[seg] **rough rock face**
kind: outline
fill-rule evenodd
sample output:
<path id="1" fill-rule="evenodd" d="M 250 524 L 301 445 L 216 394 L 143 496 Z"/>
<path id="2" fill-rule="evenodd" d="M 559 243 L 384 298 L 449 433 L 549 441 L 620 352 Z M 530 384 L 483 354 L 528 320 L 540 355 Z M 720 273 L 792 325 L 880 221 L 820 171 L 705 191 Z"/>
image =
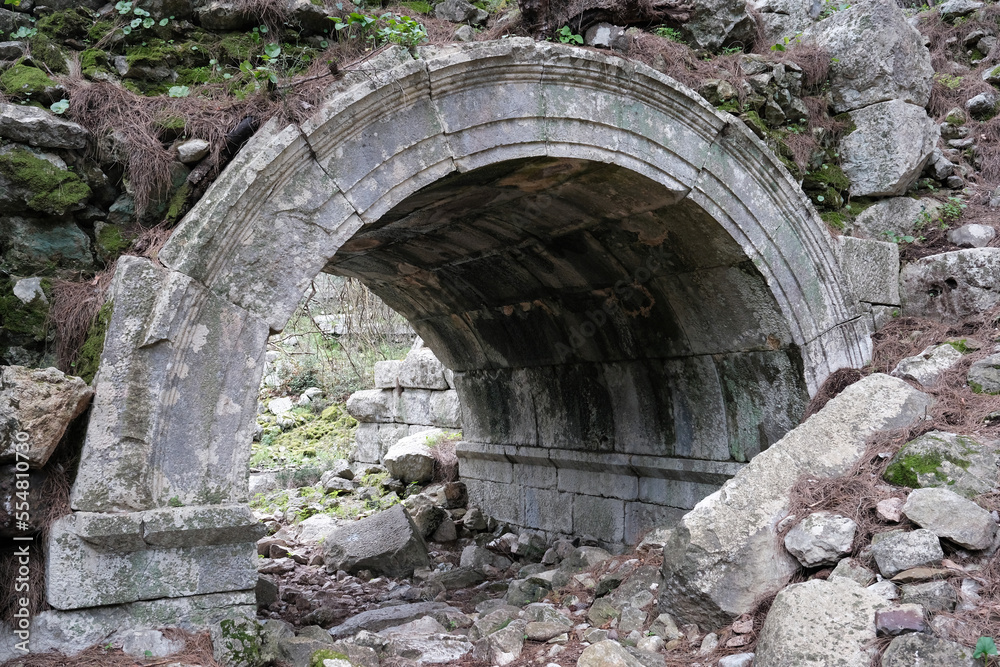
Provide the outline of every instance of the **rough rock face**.
<path id="1" fill-rule="evenodd" d="M 922 172 L 934 149 L 939 135 L 938 127 L 922 107 L 898 99 L 874 104 L 851 112 L 850 117 L 857 128 L 841 140 L 842 168 L 851 183 L 851 195 L 856 196 L 896 196 L 904 194 Z"/>
<path id="2" fill-rule="evenodd" d="M 856 110 L 875 103 L 896 100 L 924 107 L 929 99 L 933 74 L 929 52 L 920 33 L 908 24 L 902 11 L 892 0 L 866 0 L 839 11 L 804 32 L 802 42 L 823 48 L 831 58 L 830 86 L 831 110 L 836 113 Z"/>
<path id="3" fill-rule="evenodd" d="M 717 628 L 728 623 L 732 617 L 748 611 L 758 596 L 781 590 L 799 565 L 775 539 L 775 527 L 788 513 L 790 488 L 802 473 L 823 477 L 836 476 L 847 470 L 862 453 L 868 435 L 882 429 L 903 427 L 922 417 L 931 399 L 900 380 L 876 373 L 854 384 L 828 403 L 826 407 L 755 458 L 720 490 L 705 498 L 681 520 L 664 549 L 663 582 L 659 603 L 660 609 L 688 622 Z"/>
<path id="4" fill-rule="evenodd" d="M 901 297 L 904 314 L 908 316 L 928 317 L 948 321 L 987 311 L 1000 303 L 1000 248 L 972 248 L 934 255 L 910 262 L 902 270 L 900 276 Z"/>
<path id="5" fill-rule="evenodd" d="M 989 512 L 975 503 L 945 488 L 914 489 L 910 494 L 902 511 L 906 517 L 921 527 L 931 531 L 940 538 L 945 538 L 967 549 L 978 550 L 986 549 L 994 542 L 997 526 Z"/>
<path id="6" fill-rule="evenodd" d="M 446 434 L 442 429 L 430 429 L 425 431 L 403 438 L 389 448 L 384 457 L 384 464 L 386 468 L 393 477 L 407 483 L 425 483 L 430 481 L 433 475 L 434 467 L 434 459 L 432 450 L 428 443 Z"/>
<path id="7" fill-rule="evenodd" d="M 401 505 L 396 505 L 375 515 L 344 526 L 330 533 L 324 543 L 324 560 L 327 571 L 333 573 L 342 570 L 353 573 L 366 569 L 393 577 L 410 577 L 416 567 L 428 567 L 429 563 L 426 544 L 412 520 Z"/>
<path id="8" fill-rule="evenodd" d="M 882 656 L 881 667 L 914 667 L 920 665 L 943 667 L 973 667 L 981 663 L 972 658 L 973 650 L 956 643 L 921 633 L 911 633 L 894 638 Z"/>
<path id="9" fill-rule="evenodd" d="M 700 48 L 717 49 L 725 44 L 735 41 L 749 42 L 755 28 L 753 20 L 748 14 L 746 3 L 739 0 L 698 0 L 692 4 L 693 8 L 691 18 L 682 25 L 682 29 L 692 45 Z"/>
<path id="10" fill-rule="evenodd" d="M 893 370 L 891 375 L 916 381 L 924 387 L 933 387 L 938 381 L 941 376 L 961 360 L 963 353 L 948 343 L 939 345 L 933 345 L 923 350 L 920 354 L 902 359 Z"/>
<path id="11" fill-rule="evenodd" d="M 938 431 L 932 431 L 907 442 L 894 456 L 885 472 L 885 479 L 893 484 L 910 488 L 945 487 L 958 494 L 970 499 L 993 489 L 996 485 L 997 467 L 1000 463 L 1000 453 L 995 446 L 985 445 L 968 436 Z"/>
<path id="12" fill-rule="evenodd" d="M 55 368 L 41 369 L 30 369 L 18 366 L 9 366 L 0 370 L 0 462 L 14 461 L 16 449 L 26 456 L 33 467 L 43 467 L 58 444 L 70 422 L 82 413 L 89 403 L 94 391 L 80 378 L 67 376 Z M 26 445 L 26 450 L 19 447 L 22 442 Z"/>
<path id="13" fill-rule="evenodd" d="M 794 0 L 757 0 L 753 5 L 760 14 L 765 44 L 777 43 L 786 37 L 791 38 L 795 35 L 804 31 L 818 19 L 823 8 L 821 0 L 812 0 L 805 2 Z"/>
<path id="14" fill-rule="evenodd" d="M 853 667 L 867 664 L 874 649 L 868 646 L 876 639 L 875 612 L 888 606 L 888 602 L 880 596 L 844 579 L 830 581 L 812 580 L 787 587 L 776 596 L 762 628 L 754 662 L 755 667 Z"/>
<path id="15" fill-rule="evenodd" d="M 970 368 L 968 375 L 968 382 L 973 391 L 977 393 L 1000 394 L 1000 354 L 994 354 L 973 363 Z"/>
<path id="16" fill-rule="evenodd" d="M 59 117 L 44 110 L 28 106 L 0 103 L 0 137 L 13 141 L 46 148 L 77 149 L 85 148 L 89 133 L 82 126 Z"/>
<path id="17" fill-rule="evenodd" d="M 903 571 L 914 567 L 931 566 L 940 563 L 944 555 L 938 538 L 932 531 L 922 529 L 912 531 L 892 533 L 872 544 L 872 553 L 881 574 L 885 577 L 890 578 Z"/>
<path id="18" fill-rule="evenodd" d="M 901 236 L 913 233 L 916 225 L 925 216 L 933 217 L 940 206 L 934 199 L 916 199 L 909 197 L 895 197 L 878 201 L 860 213 L 853 223 L 854 233 L 876 240 L 885 240 L 887 231 Z"/>
<path id="19" fill-rule="evenodd" d="M 823 564 L 835 564 L 844 555 L 850 552 L 858 524 L 849 518 L 826 512 L 817 512 L 808 516 L 787 533 L 785 540 L 785 546 L 804 567 L 813 567 Z"/>

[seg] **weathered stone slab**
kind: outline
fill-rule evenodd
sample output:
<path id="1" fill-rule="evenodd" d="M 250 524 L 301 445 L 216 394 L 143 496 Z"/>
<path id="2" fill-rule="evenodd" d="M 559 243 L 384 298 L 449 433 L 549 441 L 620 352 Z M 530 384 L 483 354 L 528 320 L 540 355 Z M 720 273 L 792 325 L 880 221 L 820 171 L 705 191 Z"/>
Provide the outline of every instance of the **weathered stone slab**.
<path id="1" fill-rule="evenodd" d="M 351 572 L 367 569 L 393 577 L 409 577 L 415 568 L 427 567 L 429 562 L 426 543 L 410 517 L 400 504 L 372 516 L 344 526 L 332 532 L 326 537 L 323 547 L 326 570 L 334 573 L 339 570 Z"/>
<path id="2" fill-rule="evenodd" d="M 58 609 L 67 610 L 171 597 L 180 597 L 230 591 L 252 590 L 257 582 L 257 556 L 255 542 L 161 549 L 153 548 L 127 552 L 98 550 L 82 539 L 76 532 L 77 516 L 70 514 L 54 523 L 50 533 L 46 566 L 48 603 Z"/>
<path id="3" fill-rule="evenodd" d="M 423 432 L 403 438 L 389 448 L 384 457 L 384 465 L 392 476 L 406 483 L 426 483 L 432 480 L 434 469 L 434 457 L 430 444 L 444 436 L 446 432 L 440 429 L 430 429 Z"/>
<path id="4" fill-rule="evenodd" d="M 184 275 L 159 269 L 146 259 L 126 256 L 120 259 L 109 297 L 114 309 L 99 370 L 94 382 L 96 393 L 80 467 L 70 500 L 74 509 L 88 511 L 135 511 L 176 503 L 192 505 L 243 501 L 246 494 L 246 468 L 268 327 L 261 319 L 215 296 Z"/>
<path id="5" fill-rule="evenodd" d="M 929 198 L 921 199 L 909 197 L 894 197 L 877 201 L 859 214 L 854 221 L 854 231 L 869 239 L 886 242 L 889 232 L 898 236 L 918 235 L 917 226 L 926 220 L 935 219 L 941 203 Z"/>
<path id="6" fill-rule="evenodd" d="M 39 108 L 28 106 L 0 103 L 0 137 L 16 142 L 39 147 L 67 149 L 82 149 L 86 147 L 89 132 L 78 124 L 67 120 Z M 4 33 L 0 32 L 0 38 Z"/>
<path id="7" fill-rule="evenodd" d="M 253 516 L 249 508 L 244 505 L 216 505 L 192 507 L 166 508 L 142 512 L 143 538 L 146 544 L 155 547 L 181 547 L 249 542 L 255 542 L 264 535 L 265 529 Z"/>
<path id="8" fill-rule="evenodd" d="M 1000 248 L 973 248 L 934 255 L 910 262 L 902 269 L 900 276 L 900 290 L 904 315 L 928 317 L 949 321 L 964 318 L 977 313 L 986 312 L 1000 303 Z"/>
<path id="9" fill-rule="evenodd" d="M 922 664 L 944 667 L 973 667 L 980 662 L 973 659 L 973 649 L 947 640 L 920 633 L 913 633 L 895 637 L 882 656 L 881 667 L 909 667 Z"/>
<path id="10" fill-rule="evenodd" d="M 941 538 L 945 538 L 967 549 L 982 550 L 991 546 L 994 542 L 998 526 L 988 511 L 972 501 L 962 497 L 947 488 L 914 489 L 909 495 L 902 511 L 906 517 L 922 528 L 929 530 Z"/>
<path id="11" fill-rule="evenodd" d="M 43 467 L 57 446 L 70 422 L 82 413 L 89 404 L 94 392 L 82 379 L 65 375 L 55 368 L 30 369 L 19 366 L 8 366 L 0 369 L 0 463 L 17 460 L 26 461 L 35 468 Z"/>
<path id="12" fill-rule="evenodd" d="M 880 240 L 869 240 L 846 236 L 839 236 L 836 247 L 839 261 L 859 300 L 876 304 L 899 305 L 899 254 L 897 245 Z"/>
<path id="13" fill-rule="evenodd" d="M 924 387 L 930 388 L 936 385 L 941 376 L 958 363 L 964 355 L 954 346 L 946 343 L 939 345 L 933 345 L 927 348 L 917 355 L 902 359 L 892 371 L 891 376 L 914 380 Z"/>
<path id="14" fill-rule="evenodd" d="M 405 389 L 409 388 L 416 389 L 445 390 L 449 388 L 444 375 L 446 369 L 429 348 L 425 347 L 420 347 L 411 350 L 403 361 L 398 370 L 398 384 Z"/>
<path id="15" fill-rule="evenodd" d="M 719 491 L 704 499 L 680 521 L 664 551 L 664 583 L 661 588 L 660 609 L 684 620 L 718 628 L 730 621 L 732 617 L 748 611 L 757 597 L 783 588 L 799 564 L 775 541 L 775 527 L 788 513 L 789 491 L 801 473 L 819 477 L 837 476 L 850 468 L 862 453 L 868 436 L 882 429 L 903 427 L 922 418 L 931 399 L 900 380 L 876 373 L 849 387 L 823 409 L 754 459 Z"/>
<path id="16" fill-rule="evenodd" d="M 1000 463 L 1000 450 L 995 443 L 984 444 L 968 436 L 938 431 L 931 431 L 908 442 L 893 456 L 884 476 L 886 480 L 895 485 L 913 488 L 945 487 L 967 498 L 991 491 L 996 487 L 997 468 Z"/>
<path id="17" fill-rule="evenodd" d="M 446 619 L 448 615 L 459 614 L 459 610 L 441 602 L 420 602 L 411 604 L 397 605 L 371 610 L 354 615 L 343 623 L 330 629 L 329 633 L 333 639 L 340 639 L 352 636 L 363 630 L 374 632 L 400 625 L 423 617 L 430 616 L 435 618 Z"/>

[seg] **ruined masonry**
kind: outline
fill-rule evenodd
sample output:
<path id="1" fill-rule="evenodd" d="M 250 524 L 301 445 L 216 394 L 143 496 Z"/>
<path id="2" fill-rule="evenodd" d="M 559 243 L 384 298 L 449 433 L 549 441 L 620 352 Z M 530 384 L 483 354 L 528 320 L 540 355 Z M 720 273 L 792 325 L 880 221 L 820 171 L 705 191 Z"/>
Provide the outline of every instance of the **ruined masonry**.
<path id="1" fill-rule="evenodd" d="M 796 424 L 809 397 L 833 369 L 862 366 L 870 357 L 875 306 L 899 305 L 877 286 L 892 283 L 868 264 L 848 281 L 826 229 L 780 162 L 738 121 L 718 112 L 684 86 L 641 64 L 558 44 L 512 39 L 455 46 L 387 49 L 338 81 L 324 105 L 302 126 L 270 124 L 257 133 L 177 228 L 155 263 L 135 256 L 120 259 L 110 295 L 113 311 L 95 387 L 93 410 L 71 502 L 75 512 L 52 527 L 49 546 L 47 599 L 55 609 L 35 619 L 35 650 L 58 638 L 88 643 L 102 625 L 189 625 L 253 612 L 257 530 L 246 507 L 247 464 L 267 336 L 281 330 L 311 279 L 321 271 L 360 279 L 407 320 L 452 374 L 462 411 L 461 473 L 473 503 L 506 523 L 553 533 L 588 533 L 607 546 L 627 543 L 655 523 L 695 504 Z M 857 264 L 864 253 L 852 246 L 844 254 Z"/>

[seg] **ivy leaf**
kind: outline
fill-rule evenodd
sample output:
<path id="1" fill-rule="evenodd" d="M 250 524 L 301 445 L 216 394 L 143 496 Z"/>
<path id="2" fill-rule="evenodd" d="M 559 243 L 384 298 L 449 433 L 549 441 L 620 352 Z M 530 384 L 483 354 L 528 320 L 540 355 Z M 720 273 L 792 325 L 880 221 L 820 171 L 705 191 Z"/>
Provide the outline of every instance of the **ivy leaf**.
<path id="1" fill-rule="evenodd" d="M 973 657 L 975 659 L 987 656 L 993 656 L 998 655 L 997 647 L 992 637 L 980 637 L 976 645 Z"/>

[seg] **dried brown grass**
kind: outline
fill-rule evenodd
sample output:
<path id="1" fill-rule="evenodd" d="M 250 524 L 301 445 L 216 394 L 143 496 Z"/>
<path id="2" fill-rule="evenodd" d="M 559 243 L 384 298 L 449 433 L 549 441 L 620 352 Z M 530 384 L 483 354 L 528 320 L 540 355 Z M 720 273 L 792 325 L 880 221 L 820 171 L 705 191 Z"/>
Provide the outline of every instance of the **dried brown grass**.
<path id="1" fill-rule="evenodd" d="M 48 315 L 56 330 L 56 355 L 59 368 L 65 372 L 70 372 L 79 351 L 86 339 L 87 334 L 105 300 L 105 295 L 113 276 L 115 265 L 112 264 L 86 282 L 74 282 L 59 280 L 53 281 L 53 301 Z"/>
<path id="2" fill-rule="evenodd" d="M 181 652 L 165 658 L 156 659 L 136 658 L 125 654 L 119 649 L 107 649 L 102 646 L 94 646 L 71 658 L 59 653 L 30 654 L 24 657 L 12 659 L 4 663 L 0 667 L 159 667 L 177 663 L 207 667 L 222 667 L 214 660 L 210 635 L 206 632 L 194 634 L 175 628 L 168 628 L 162 631 L 170 639 L 184 639 L 186 648 Z"/>

